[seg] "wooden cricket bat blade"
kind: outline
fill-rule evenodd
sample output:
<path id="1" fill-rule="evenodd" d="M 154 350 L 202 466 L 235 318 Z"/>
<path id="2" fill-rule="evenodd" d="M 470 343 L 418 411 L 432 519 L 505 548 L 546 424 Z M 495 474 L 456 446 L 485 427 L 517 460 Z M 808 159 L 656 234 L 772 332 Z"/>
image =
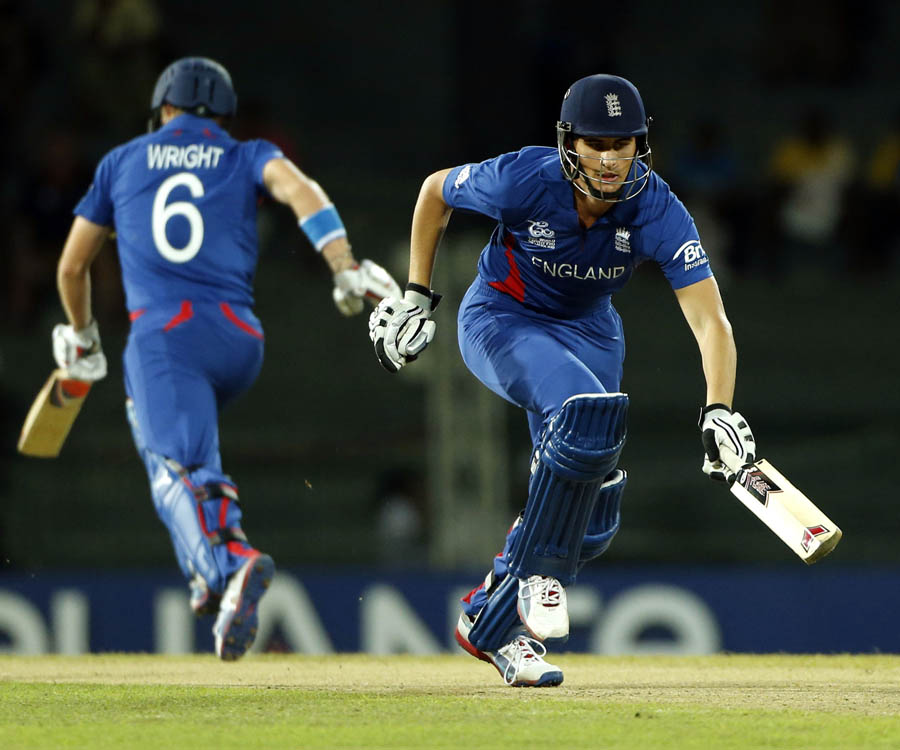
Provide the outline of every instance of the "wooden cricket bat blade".
<path id="1" fill-rule="evenodd" d="M 842 537 L 842 530 L 832 521 L 766 459 L 760 459 L 754 463 L 745 465 L 739 470 L 730 491 L 807 564 L 813 564 L 833 550 Z"/>
<path id="2" fill-rule="evenodd" d="M 69 378 L 65 370 L 57 369 L 50 376 L 38 394 L 26 417 L 17 446 L 20 453 L 29 456 L 47 458 L 57 457 L 91 387 L 92 383 Z"/>

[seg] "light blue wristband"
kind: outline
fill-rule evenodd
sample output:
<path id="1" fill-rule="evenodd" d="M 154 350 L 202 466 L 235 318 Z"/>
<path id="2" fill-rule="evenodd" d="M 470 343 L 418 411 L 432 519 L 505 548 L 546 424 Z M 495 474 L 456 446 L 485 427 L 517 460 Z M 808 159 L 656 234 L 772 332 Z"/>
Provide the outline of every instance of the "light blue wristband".
<path id="1" fill-rule="evenodd" d="M 318 211 L 300 220 L 298 224 L 318 253 L 321 252 L 325 245 L 336 239 L 347 236 L 346 230 L 334 205 L 330 203 Z"/>

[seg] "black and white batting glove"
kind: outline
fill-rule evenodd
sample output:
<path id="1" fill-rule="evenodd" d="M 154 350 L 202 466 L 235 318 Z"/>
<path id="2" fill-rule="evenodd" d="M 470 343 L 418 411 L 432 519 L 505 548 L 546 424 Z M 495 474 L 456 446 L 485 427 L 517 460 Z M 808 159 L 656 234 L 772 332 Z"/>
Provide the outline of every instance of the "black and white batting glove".
<path id="1" fill-rule="evenodd" d="M 370 260 L 364 259 L 359 264 L 334 274 L 333 299 L 339 311 L 343 314 L 349 316 L 363 312 L 364 302 L 367 298 L 374 306 L 383 299 L 390 297 L 399 298 L 402 293 L 398 284 L 384 268 Z"/>
<path id="2" fill-rule="evenodd" d="M 442 296 L 418 284 L 408 283 L 402 299 L 388 297 L 382 300 L 371 314 L 369 320 L 369 334 L 379 361 L 388 372 L 395 373 L 408 363 L 414 361 L 434 337 L 435 324 L 429 317 Z"/>
<path id="3" fill-rule="evenodd" d="M 702 471 L 712 479 L 731 483 L 741 466 L 754 461 L 756 457 L 756 445 L 754 437 L 746 419 L 723 404 L 716 403 L 705 406 L 701 411 L 699 422 L 701 437 L 705 453 Z"/>
<path id="4" fill-rule="evenodd" d="M 77 331 L 69 324 L 57 324 L 52 331 L 52 345 L 54 357 L 58 366 L 67 371 L 70 378 L 86 381 L 98 381 L 107 375 L 107 362 L 101 346 L 98 326 L 95 320 L 87 326 Z"/>

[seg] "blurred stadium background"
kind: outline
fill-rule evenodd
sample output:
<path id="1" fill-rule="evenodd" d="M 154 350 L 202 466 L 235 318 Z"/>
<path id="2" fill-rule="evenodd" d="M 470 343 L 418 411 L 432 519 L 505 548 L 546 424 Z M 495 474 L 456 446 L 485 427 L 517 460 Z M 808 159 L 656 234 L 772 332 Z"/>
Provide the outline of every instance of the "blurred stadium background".
<path id="1" fill-rule="evenodd" d="M 193 53 L 217 58 L 232 72 L 239 99 L 236 135 L 270 138 L 329 191 L 346 222 L 357 256 L 374 258 L 403 279 L 409 221 L 420 183 L 430 171 L 535 144 L 552 145 L 559 103 L 567 85 L 584 74 L 614 71 L 638 85 L 651 115 L 654 166 L 692 210 L 717 273 L 740 350 L 736 407 L 749 417 L 762 452 L 841 525 L 846 537 L 824 565 L 880 575 L 900 570 L 894 464 L 900 451 L 897 335 L 900 325 L 897 221 L 900 209 L 900 4 L 886 0 L 763 0 L 733 4 L 641 0 L 615 5 L 576 1 L 266 3 L 178 3 L 159 0 L 0 1 L 3 115 L 0 126 L 4 293 L 0 299 L 0 579 L 70 570 L 173 570 L 168 537 L 156 518 L 122 411 L 121 351 L 128 327 L 111 246 L 96 271 L 94 298 L 112 374 L 91 395 L 58 461 L 17 457 L 14 441 L 29 404 L 52 365 L 49 330 L 62 319 L 52 274 L 76 203 L 104 151 L 144 130 L 151 87 L 167 61 Z M 524 500 L 529 448 L 524 417 L 481 388 L 466 371 L 455 348 L 455 304 L 469 282 L 492 225 L 479 217 L 454 216 L 441 250 L 435 287 L 447 292 L 433 351 L 395 378 L 383 373 L 371 352 L 364 318 L 342 319 L 331 305 L 329 276 L 284 209 L 263 205 L 256 308 L 268 334 L 266 363 L 255 389 L 222 417 L 221 436 L 225 466 L 239 484 L 247 532 L 286 569 L 482 571 Z M 631 396 L 630 435 L 622 463 L 631 472 L 620 533 L 607 556 L 609 565 L 799 566 L 779 541 L 701 472 L 696 417 L 704 395 L 697 351 L 669 288 L 656 270 L 643 267 L 615 302 L 625 322 L 628 350 L 624 388 Z"/>

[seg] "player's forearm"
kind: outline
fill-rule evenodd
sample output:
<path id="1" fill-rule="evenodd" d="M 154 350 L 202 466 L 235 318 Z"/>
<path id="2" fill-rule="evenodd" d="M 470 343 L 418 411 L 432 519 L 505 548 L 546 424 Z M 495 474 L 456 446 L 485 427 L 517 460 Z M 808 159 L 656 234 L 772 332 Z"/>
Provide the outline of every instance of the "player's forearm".
<path id="1" fill-rule="evenodd" d="M 333 273 L 338 273 L 342 271 L 355 266 L 356 262 L 346 237 L 342 237 L 332 241 L 325 246 L 322 251 L 322 256 Z"/>
<path id="2" fill-rule="evenodd" d="M 78 215 L 73 222 L 57 267 L 57 285 L 62 305 L 71 324 L 78 331 L 89 325 L 92 319 L 91 308 L 91 291 L 90 268 L 93 261 L 99 252 L 110 229 L 92 222 Z"/>
<path id="3" fill-rule="evenodd" d="M 80 330 L 89 325 L 92 319 L 91 304 L 91 288 L 90 275 L 87 269 L 82 272 L 67 270 L 60 264 L 57 276 L 57 284 L 62 305 L 69 321 L 75 330 Z"/>
<path id="4" fill-rule="evenodd" d="M 707 388 L 706 404 L 721 403 L 731 407 L 734 391 L 736 371 L 736 349 L 730 324 L 725 312 L 717 284 L 713 276 L 704 280 L 676 290 L 676 296 L 686 320 L 692 330 L 700 351 Z"/>
<path id="5" fill-rule="evenodd" d="M 443 170 L 428 177 L 421 188 L 414 212 L 411 232 L 409 281 L 427 288 L 431 288 L 431 280 L 438 247 L 452 211 L 443 199 L 442 190 L 444 179 L 449 170 Z"/>
<path id="6" fill-rule="evenodd" d="M 706 404 L 721 403 L 731 407 L 735 389 L 737 355 L 731 327 L 727 320 L 710 322 L 698 336 L 698 344 L 701 354 L 704 374 L 707 387 Z"/>

